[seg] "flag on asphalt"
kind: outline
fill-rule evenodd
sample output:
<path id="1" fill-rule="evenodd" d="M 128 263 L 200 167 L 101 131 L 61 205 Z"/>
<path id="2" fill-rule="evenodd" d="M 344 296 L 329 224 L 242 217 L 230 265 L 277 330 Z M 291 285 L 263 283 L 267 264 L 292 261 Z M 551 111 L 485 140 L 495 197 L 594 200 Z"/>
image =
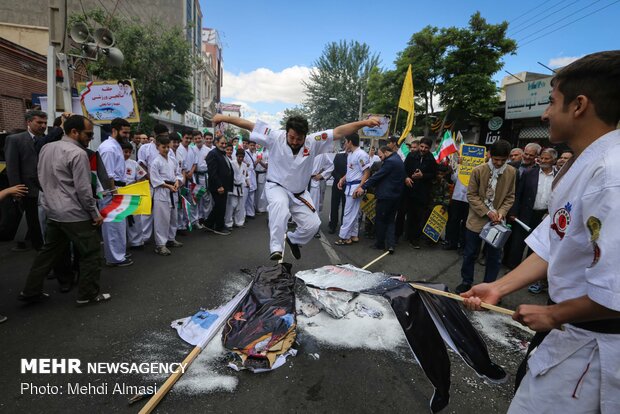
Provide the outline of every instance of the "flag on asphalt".
<path id="1" fill-rule="evenodd" d="M 437 163 L 439 163 L 448 156 L 453 153 L 458 152 L 458 150 L 451 135 L 450 131 L 446 131 L 438 147 L 432 152 L 435 159 Z"/>
<path id="2" fill-rule="evenodd" d="M 101 216 L 104 218 L 104 222 L 121 222 L 131 215 L 134 214 L 140 203 L 140 195 L 135 195 L 117 194 L 113 195 L 111 203 L 100 211 Z"/>

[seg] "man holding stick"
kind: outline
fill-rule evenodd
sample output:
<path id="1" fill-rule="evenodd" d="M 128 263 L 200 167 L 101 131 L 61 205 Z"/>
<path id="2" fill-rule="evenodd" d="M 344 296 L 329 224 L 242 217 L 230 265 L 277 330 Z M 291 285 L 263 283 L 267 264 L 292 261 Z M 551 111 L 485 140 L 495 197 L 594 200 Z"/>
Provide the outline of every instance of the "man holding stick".
<path id="1" fill-rule="evenodd" d="M 546 277 L 549 284 L 550 302 L 548 306 L 520 305 L 512 318 L 538 332 L 528 350 L 527 371 L 518 388 L 509 410 L 509 414 L 541 412 L 589 412 L 620 413 L 620 292 L 618 245 L 620 241 L 620 225 L 616 214 L 620 192 L 620 131 L 615 129 L 620 119 L 620 51 L 609 51 L 588 55 L 563 68 L 553 79 L 550 103 L 542 118 L 550 123 L 550 138 L 552 143 L 565 143 L 576 153 L 555 178 L 549 205 L 549 214 L 525 241 L 535 251 L 521 265 L 504 277 L 492 283 L 483 283 L 462 294 L 466 307 L 478 311 L 482 302 L 494 304 L 502 297 Z"/>
<path id="2" fill-rule="evenodd" d="M 213 117 L 213 124 L 226 122 L 247 130 L 251 131 L 251 139 L 269 150 L 270 160 L 265 191 L 268 202 L 271 260 L 281 260 L 285 235 L 295 259 L 301 258 L 300 246 L 309 242 L 319 230 L 320 220 L 306 188 L 311 176 L 314 158 L 319 154 L 331 151 L 333 147 L 333 140 L 338 140 L 362 128 L 379 126 L 379 121 L 373 118 L 345 124 L 329 130 L 308 134 L 309 129 L 307 120 L 299 116 L 290 117 L 287 121 L 285 130 L 272 131 L 264 122 L 259 121 L 255 123 L 241 118 L 218 114 Z M 294 232 L 286 233 L 287 221 L 291 215 L 298 227 Z"/>

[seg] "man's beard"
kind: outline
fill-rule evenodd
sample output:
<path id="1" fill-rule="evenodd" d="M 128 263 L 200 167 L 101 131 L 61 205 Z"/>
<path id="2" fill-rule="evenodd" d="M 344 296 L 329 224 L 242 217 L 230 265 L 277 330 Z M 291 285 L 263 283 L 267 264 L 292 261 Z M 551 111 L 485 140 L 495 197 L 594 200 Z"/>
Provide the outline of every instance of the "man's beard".
<path id="1" fill-rule="evenodd" d="M 298 154 L 298 153 L 302 147 L 302 145 L 301 145 L 296 148 L 295 148 L 290 144 L 288 144 L 292 151 L 294 155 Z"/>

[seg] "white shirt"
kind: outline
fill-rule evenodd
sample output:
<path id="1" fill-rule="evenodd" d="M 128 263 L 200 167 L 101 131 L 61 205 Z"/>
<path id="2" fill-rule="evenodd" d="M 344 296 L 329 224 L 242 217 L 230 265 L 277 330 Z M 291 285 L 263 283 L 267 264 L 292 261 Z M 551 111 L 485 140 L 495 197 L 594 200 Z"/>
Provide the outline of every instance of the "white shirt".
<path id="1" fill-rule="evenodd" d="M 248 183 L 249 191 L 255 191 L 257 186 L 256 185 L 256 176 L 255 172 L 256 158 L 257 153 L 251 153 L 249 150 L 245 151 L 244 162 L 246 163 L 247 167 Z"/>
<path id="2" fill-rule="evenodd" d="M 271 130 L 265 122 L 257 121 L 251 134 L 250 139 L 269 149 L 269 157 L 270 161 L 267 176 L 267 180 L 278 184 L 294 194 L 302 193 L 306 190 L 311 174 L 315 156 L 319 154 L 329 152 L 333 145 L 333 130 L 329 130 L 308 134 L 303 146 L 295 156 L 287 142 L 285 130 Z"/>
<path id="3" fill-rule="evenodd" d="M 150 175 L 150 180 L 153 191 L 153 199 L 160 201 L 170 201 L 170 189 L 161 186 L 166 181 L 173 182 L 177 180 L 182 181 L 182 179 L 176 158 L 168 156 L 168 158 L 159 155 L 151 162 Z"/>
<path id="4" fill-rule="evenodd" d="M 248 175 L 248 171 L 246 163 L 242 162 L 240 166 L 236 160 L 230 162 L 233 172 L 233 191 L 228 193 L 237 196 L 243 196 L 243 187 L 247 187 L 246 186 Z"/>
<path id="5" fill-rule="evenodd" d="M 313 165 L 312 176 L 319 174 L 322 176 L 325 181 L 329 180 L 333 171 L 334 167 L 333 162 L 333 158 L 330 153 L 324 153 L 318 155 L 315 159 Z M 311 187 L 317 187 L 320 185 L 320 181 L 317 181 L 311 178 L 310 183 Z"/>
<path id="6" fill-rule="evenodd" d="M 189 145 L 187 149 L 182 145 L 180 145 L 177 150 L 177 154 L 180 154 L 180 156 L 183 160 L 183 170 L 187 172 L 191 171 L 192 167 L 196 163 L 194 155 L 194 152 Z"/>
<path id="7" fill-rule="evenodd" d="M 548 263 L 549 297 L 557 303 L 587 295 L 592 300 L 609 309 L 620 311 L 620 255 L 617 250 L 620 245 L 620 223 L 617 212 L 620 205 L 620 131 L 615 130 L 598 139 L 586 148 L 556 185 L 549 200 L 549 214 L 526 240 L 527 244 Z M 528 365 L 534 374 L 540 373 L 569 357 L 578 349 L 595 339 L 599 349 L 603 379 L 601 383 L 601 400 L 614 401 L 616 410 L 603 409 L 603 413 L 617 412 L 620 405 L 618 398 L 618 387 L 620 383 L 620 335 L 595 333 L 577 328 L 567 324 L 564 331 L 553 330 L 530 359 Z"/>
<path id="8" fill-rule="evenodd" d="M 160 156 L 156 146 L 154 142 L 149 143 L 141 146 L 138 151 L 138 162 L 143 164 L 149 169 L 151 168 L 150 165 L 156 157 Z"/>
<path id="9" fill-rule="evenodd" d="M 125 178 L 125 162 L 122 148 L 120 144 L 116 139 L 109 137 L 100 145 L 98 149 L 107 173 L 109 177 L 115 181 L 124 182 Z"/>
<path id="10" fill-rule="evenodd" d="M 538 185 L 533 210 L 545 210 L 548 208 L 548 204 L 551 193 L 551 189 L 554 176 L 553 170 L 548 174 L 544 173 L 542 169 L 539 169 Z"/>
<path id="11" fill-rule="evenodd" d="M 362 179 L 365 170 L 371 167 L 370 159 L 367 153 L 358 147 L 352 152 L 347 155 L 347 167 L 346 180 L 349 184 L 349 182 L 358 181 Z"/>
<path id="12" fill-rule="evenodd" d="M 191 147 L 193 152 L 194 160 L 195 165 L 196 163 L 196 171 L 202 172 L 206 172 L 208 168 L 207 169 L 206 157 L 208 153 L 212 150 L 204 145 L 200 148 L 197 146 Z"/>
<path id="13" fill-rule="evenodd" d="M 125 181 L 128 185 L 136 182 L 146 176 L 146 172 L 135 160 L 129 159 L 125 160 L 125 170 L 126 168 L 125 177 Z"/>

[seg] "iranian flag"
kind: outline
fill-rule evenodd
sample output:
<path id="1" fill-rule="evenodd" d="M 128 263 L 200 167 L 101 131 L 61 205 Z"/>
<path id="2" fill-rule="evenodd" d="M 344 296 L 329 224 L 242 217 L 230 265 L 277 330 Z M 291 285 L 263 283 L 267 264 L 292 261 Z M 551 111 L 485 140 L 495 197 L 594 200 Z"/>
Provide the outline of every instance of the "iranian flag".
<path id="1" fill-rule="evenodd" d="M 93 152 L 92 154 L 89 154 L 89 161 L 91 173 L 91 185 L 93 189 L 93 192 L 97 198 L 102 199 L 104 190 L 103 186 L 99 178 L 98 171 L 97 153 Z"/>
<path id="2" fill-rule="evenodd" d="M 397 152 L 401 159 L 404 161 L 410 151 L 405 142 L 403 142 Z"/>
<path id="3" fill-rule="evenodd" d="M 180 195 L 179 193 L 179 207 L 188 220 L 188 231 L 192 231 L 191 215 L 191 211 L 192 205 L 190 201 L 181 193 Z"/>
<path id="4" fill-rule="evenodd" d="M 104 219 L 104 222 L 121 222 L 134 213 L 140 204 L 140 195 L 133 195 L 117 194 L 112 197 L 112 201 L 104 208 L 99 212 Z"/>
<path id="5" fill-rule="evenodd" d="M 453 153 L 458 152 L 458 150 L 453 139 L 450 131 L 446 131 L 438 147 L 433 151 L 433 155 L 437 163 L 439 163 L 448 156 Z"/>
<path id="6" fill-rule="evenodd" d="M 200 200 L 205 194 L 207 190 L 204 186 L 200 186 L 194 183 L 191 183 L 190 186 L 191 195 L 193 199 L 195 202 Z"/>

